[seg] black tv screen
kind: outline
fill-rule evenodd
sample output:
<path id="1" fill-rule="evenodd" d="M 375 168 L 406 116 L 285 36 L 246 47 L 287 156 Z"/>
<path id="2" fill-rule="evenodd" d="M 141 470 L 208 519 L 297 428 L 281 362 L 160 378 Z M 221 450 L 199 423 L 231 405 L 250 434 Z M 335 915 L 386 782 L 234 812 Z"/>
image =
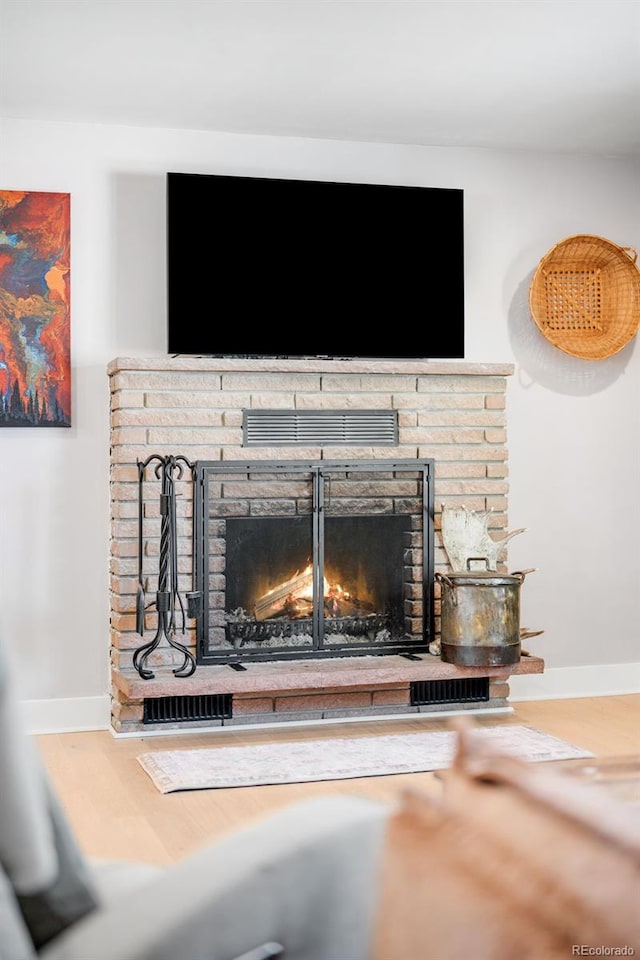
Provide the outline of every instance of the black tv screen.
<path id="1" fill-rule="evenodd" d="M 459 189 L 168 172 L 167 177 L 168 354 L 254 357 L 413 358 L 464 358 L 464 240 L 463 191 Z"/>

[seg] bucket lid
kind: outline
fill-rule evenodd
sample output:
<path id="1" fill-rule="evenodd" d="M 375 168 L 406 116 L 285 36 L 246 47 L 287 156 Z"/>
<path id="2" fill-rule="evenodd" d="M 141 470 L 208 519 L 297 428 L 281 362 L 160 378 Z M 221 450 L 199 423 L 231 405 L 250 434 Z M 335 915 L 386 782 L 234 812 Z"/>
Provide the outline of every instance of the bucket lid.
<path id="1" fill-rule="evenodd" d="M 445 577 L 455 585 L 462 584 L 485 586 L 520 584 L 523 578 L 521 575 L 517 574 L 500 573 L 496 571 L 479 571 L 451 572 Z"/>
<path id="2" fill-rule="evenodd" d="M 481 586 L 491 586 L 521 584 L 530 570 L 516 572 L 512 574 L 504 573 L 489 569 L 487 557 L 468 557 L 467 562 L 467 571 L 454 571 L 446 575 L 436 573 L 436 578 L 447 582 L 452 586 L 464 583 Z M 471 562 L 485 562 L 485 570 L 471 569 Z"/>

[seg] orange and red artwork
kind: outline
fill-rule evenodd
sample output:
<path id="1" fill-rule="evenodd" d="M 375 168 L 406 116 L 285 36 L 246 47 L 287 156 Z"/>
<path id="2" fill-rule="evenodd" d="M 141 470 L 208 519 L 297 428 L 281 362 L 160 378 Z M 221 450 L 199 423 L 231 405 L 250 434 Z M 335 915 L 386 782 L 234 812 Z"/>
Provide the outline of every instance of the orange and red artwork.
<path id="1" fill-rule="evenodd" d="M 31 427 L 61 427 L 71 425 L 70 298 L 70 195 L 66 193 L 0 190 L 0 426 Z"/>

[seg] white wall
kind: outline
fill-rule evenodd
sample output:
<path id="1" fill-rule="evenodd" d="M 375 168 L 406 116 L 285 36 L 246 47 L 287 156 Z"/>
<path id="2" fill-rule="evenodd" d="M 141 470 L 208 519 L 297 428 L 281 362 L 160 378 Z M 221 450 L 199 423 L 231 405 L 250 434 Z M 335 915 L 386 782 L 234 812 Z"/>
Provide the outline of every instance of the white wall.
<path id="1" fill-rule="evenodd" d="M 527 645 L 553 668 L 617 665 L 602 674 L 625 678 L 629 663 L 629 687 L 638 682 L 630 663 L 637 659 L 640 583 L 638 492 L 640 485 L 639 427 L 640 353 L 635 340 L 614 358 L 598 362 L 578 361 L 550 346 L 538 333 L 528 313 L 527 291 L 537 261 L 559 240 L 574 233 L 597 233 L 625 246 L 640 247 L 640 168 L 622 160 L 229 135 L 213 133 L 3 120 L 0 183 L 3 189 L 69 191 L 72 204 L 72 304 L 73 426 L 69 429 L 7 429 L 0 431 L 0 628 L 9 641 L 22 697 L 52 715 L 101 713 L 108 688 L 108 385 L 105 365 L 115 356 L 148 356 L 165 354 L 165 173 L 170 170 L 355 180 L 463 188 L 465 192 L 467 360 L 516 363 L 516 372 L 509 384 L 510 526 L 528 528 L 510 546 L 511 568 L 537 567 L 523 587 L 523 625 L 546 631 Z M 446 321 L 432 285 L 425 282 L 424 325 Z"/>

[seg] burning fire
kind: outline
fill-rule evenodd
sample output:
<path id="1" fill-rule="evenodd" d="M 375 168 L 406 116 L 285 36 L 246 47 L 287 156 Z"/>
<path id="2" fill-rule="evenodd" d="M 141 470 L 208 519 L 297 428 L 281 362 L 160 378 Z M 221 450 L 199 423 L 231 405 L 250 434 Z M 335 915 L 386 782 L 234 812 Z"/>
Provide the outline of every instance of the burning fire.
<path id="1" fill-rule="evenodd" d="M 313 567 L 310 562 L 302 572 L 297 571 L 292 577 L 266 592 L 256 601 L 255 614 L 257 620 L 262 620 L 285 616 L 293 619 L 311 616 L 313 606 Z M 334 617 L 347 615 L 346 608 L 353 605 L 352 595 L 339 583 L 332 583 L 324 576 L 323 583 L 324 608 L 326 615 Z M 361 615 L 371 611 L 361 610 Z M 357 604 L 362 608 L 362 603 Z"/>

